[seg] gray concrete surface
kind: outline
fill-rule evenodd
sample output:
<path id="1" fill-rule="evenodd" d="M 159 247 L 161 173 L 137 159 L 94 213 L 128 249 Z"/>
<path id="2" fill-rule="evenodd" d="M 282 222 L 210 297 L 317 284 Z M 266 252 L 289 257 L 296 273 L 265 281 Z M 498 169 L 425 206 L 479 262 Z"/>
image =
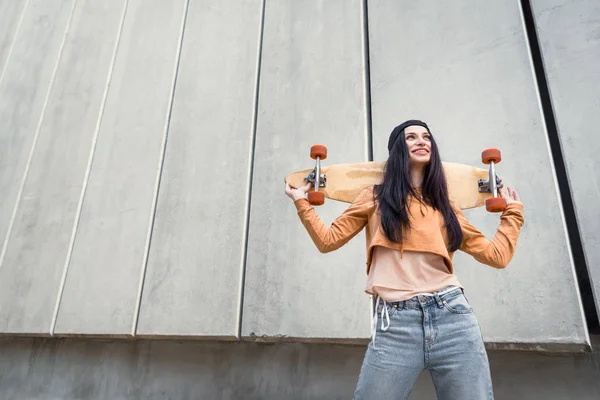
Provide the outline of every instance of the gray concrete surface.
<path id="1" fill-rule="evenodd" d="M 299 221 L 293 203 L 284 193 L 284 176 L 295 171 L 314 167 L 314 161 L 309 158 L 310 146 L 319 143 L 329 146 L 327 164 L 366 160 L 366 135 L 363 75 L 361 2 L 357 0 L 313 1 L 299 2 L 287 1 L 268 1 L 266 6 L 260 90 L 248 252 L 242 323 L 242 336 L 277 338 L 332 338 L 351 339 L 369 337 L 369 298 L 364 294 L 365 274 L 365 244 L 363 233 L 338 251 L 325 255 L 320 254 Z M 316 212 L 330 224 L 348 205 L 330 201 Z"/>
<path id="2" fill-rule="evenodd" d="M 283 195 L 283 176 L 314 165 L 308 156 L 310 144 L 323 143 L 331 150 L 325 164 L 367 160 L 368 140 L 362 1 L 266 1 L 261 74 L 257 69 L 263 0 L 198 0 L 170 2 L 63 0 L 0 1 L 0 242 L 0 333 L 50 335 L 63 281 L 66 277 L 56 334 L 127 335 L 136 329 L 139 336 L 192 336 L 231 339 L 238 335 L 257 340 L 365 340 L 370 334 L 369 298 L 364 294 L 364 235 L 332 254 L 320 255 L 298 221 L 292 202 Z M 496 145 L 505 151 L 499 172 L 520 191 L 525 203 L 527 220 L 515 259 L 507 271 L 493 271 L 460 254 L 456 256 L 457 271 L 478 314 L 487 341 L 493 346 L 580 351 L 588 342 L 526 42 L 518 3 L 488 2 L 485 7 L 469 2 L 447 5 L 382 0 L 369 2 L 370 57 L 375 158 L 385 159 L 385 141 L 394 124 L 412 116 L 429 120 L 447 160 L 479 165 L 480 150 Z M 596 249 L 593 187 L 574 157 L 590 162 L 596 141 L 584 146 L 584 121 L 594 121 L 595 85 L 596 7 L 581 1 L 544 8 L 534 3 L 588 261 Z M 488 236 L 494 232 L 498 218 L 478 209 L 467 214 Z M 348 206 L 330 201 L 317 211 L 328 224 Z M 185 4 L 187 9 L 178 74 L 174 75 Z M 592 278 L 597 289 L 598 271 L 592 263 Z M 173 113 L 168 114 L 174 81 Z M 139 322 L 134 318 L 141 295 Z M 164 164 L 160 163 L 165 138 Z"/>
<path id="3" fill-rule="evenodd" d="M 25 12 L 27 1 L 25 0 L 1 0 L 0 3 L 0 84 L 2 79 L 2 73 L 4 68 L 7 64 L 7 60 L 19 31 L 19 24 Z"/>
<path id="4" fill-rule="evenodd" d="M 600 249 L 600 212 L 597 205 L 600 194 L 600 174 L 597 170 L 600 147 L 600 140 L 596 134 L 600 121 L 600 68 L 596 68 L 600 62 L 600 2 L 593 0 L 579 0 L 575 1 L 557 0 L 531 0 L 536 25 L 562 150 L 566 164 L 568 177 L 586 260 L 590 274 L 597 311 L 600 313 Z"/>
<path id="5" fill-rule="evenodd" d="M 0 301 L 3 305 L 0 321 L 0 329 L 6 332 L 49 333 L 58 291 L 69 248 L 82 187 L 98 117 L 98 111 L 101 106 L 118 30 L 121 23 L 124 2 L 103 4 L 82 1 L 75 9 L 70 32 L 72 36 L 68 37 L 41 123 L 30 164 L 24 177 L 24 186 L 19 201 L 2 266 L 0 284 Z"/>
<path id="6" fill-rule="evenodd" d="M 251 152 L 252 123 L 261 13 L 261 0 L 239 0 L 213 1 L 190 1 L 170 126 L 154 227 L 137 333 L 143 335 L 188 335 L 234 337 L 237 333 L 241 267 L 244 242 L 249 160 Z"/>
<path id="7" fill-rule="evenodd" d="M 30 2 L 29 12 L 25 13 L 20 23 L 20 34 L 16 37 L 12 46 L 10 61 L 1 71 L 0 78 L 0 136 L 2 143 L 0 147 L 0 219 L 0 271 L 2 267 L 2 251 L 6 246 L 5 238 L 8 231 L 24 173 L 35 137 L 36 130 L 54 74 L 55 68 L 72 7 L 73 0 L 35 0 Z M 0 19 L 12 15 L 7 11 L 8 2 L 3 2 L 1 6 L 8 14 L 0 13 Z M 11 23 L 0 23 L 0 29 L 5 29 Z M 19 20 L 18 15 L 14 14 L 14 19 Z M 12 1 L 13 6 L 19 3 Z M 40 24 L 39 20 L 47 23 Z"/>
<path id="8" fill-rule="evenodd" d="M 55 330 L 55 334 L 131 334 L 137 307 L 137 300 L 151 227 L 158 171 L 170 108 L 186 1 L 182 0 L 167 3 L 131 0 L 128 4 L 105 108 L 102 113 L 100 126 L 73 249 Z"/>
<path id="9" fill-rule="evenodd" d="M 454 259 L 457 273 L 477 313 L 486 341 L 522 345 L 534 344 L 538 348 L 566 344 L 587 345 L 588 338 L 568 243 L 555 179 L 518 2 L 488 1 L 484 6 L 471 2 L 435 4 L 378 0 L 369 2 L 370 53 L 374 152 L 376 160 L 387 158 L 387 138 L 395 125 L 407 119 L 418 118 L 428 122 L 439 145 L 443 159 L 482 167 L 480 155 L 484 148 L 497 147 L 503 151 L 503 159 L 496 171 L 518 191 L 525 205 L 525 222 L 515 257 L 506 270 L 494 270 L 459 252 Z M 498 216 L 488 214 L 483 208 L 465 212 L 471 222 L 491 239 L 499 222 Z"/>
<path id="10" fill-rule="evenodd" d="M 352 397 L 365 351 L 365 347 L 324 344 L 290 344 L 220 343 L 183 341 L 92 341 L 69 339 L 5 339 L 0 341 L 0 398 L 7 400 L 27 400 L 157 399 L 348 399 Z M 598 352 L 575 355 L 551 356 L 525 352 L 490 352 L 491 369 L 496 399 L 561 400 L 594 400 L 600 397 L 600 359 Z M 435 399 L 435 392 L 428 372 L 423 372 L 410 396 L 410 400 Z"/>
<path id="11" fill-rule="evenodd" d="M 91 1 L 82 1 L 77 3 L 68 35 L 37 134 L 30 162 L 23 177 L 24 184 L 14 219 L 2 265 L 0 281 L 0 302 L 3 306 L 0 315 L 0 330 L 5 332 L 24 333 L 49 333 L 58 292 L 69 250 L 82 187 L 105 90 L 108 72 L 111 66 L 116 39 L 123 13 L 125 1 L 102 3 Z"/>

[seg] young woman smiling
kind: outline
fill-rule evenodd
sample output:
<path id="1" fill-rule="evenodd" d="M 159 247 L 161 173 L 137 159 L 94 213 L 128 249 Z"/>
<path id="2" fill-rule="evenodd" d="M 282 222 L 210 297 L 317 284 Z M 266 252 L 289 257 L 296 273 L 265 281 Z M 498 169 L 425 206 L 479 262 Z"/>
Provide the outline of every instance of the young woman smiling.
<path id="1" fill-rule="evenodd" d="M 332 251 L 342 246 L 366 227 L 367 251 L 367 293 L 376 297 L 374 316 L 374 333 L 366 352 L 355 392 L 355 399 L 406 399 L 423 369 L 429 369 L 439 399 L 493 399 L 489 364 L 480 329 L 472 308 L 464 295 L 464 290 L 454 273 L 452 257 L 455 250 L 463 250 L 480 262 L 496 268 L 504 268 L 512 258 L 524 219 L 522 213 L 523 206 L 516 191 L 506 187 L 500 192 L 507 202 L 496 233 L 491 241 L 468 222 L 461 210 L 450 201 L 442 164 L 436 143 L 426 123 L 416 120 L 409 120 L 398 126 L 391 133 L 388 144 L 389 154 L 382 183 L 364 189 L 347 210 L 328 227 L 322 222 L 305 196 L 312 184 L 294 190 L 286 185 L 286 193 L 294 202 L 300 219 L 320 252 Z"/>

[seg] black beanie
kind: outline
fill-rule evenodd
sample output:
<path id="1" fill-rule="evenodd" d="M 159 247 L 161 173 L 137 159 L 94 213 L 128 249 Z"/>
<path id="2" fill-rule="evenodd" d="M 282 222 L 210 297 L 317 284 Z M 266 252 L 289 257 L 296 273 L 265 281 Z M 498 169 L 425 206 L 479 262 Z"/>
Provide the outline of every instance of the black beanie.
<path id="1" fill-rule="evenodd" d="M 390 136 L 388 143 L 388 151 L 390 152 L 398 137 L 403 133 L 404 129 L 410 126 L 415 126 L 413 125 L 421 126 L 427 129 L 428 132 L 431 133 L 426 123 L 422 121 L 418 120 L 408 120 L 394 128 Z"/>

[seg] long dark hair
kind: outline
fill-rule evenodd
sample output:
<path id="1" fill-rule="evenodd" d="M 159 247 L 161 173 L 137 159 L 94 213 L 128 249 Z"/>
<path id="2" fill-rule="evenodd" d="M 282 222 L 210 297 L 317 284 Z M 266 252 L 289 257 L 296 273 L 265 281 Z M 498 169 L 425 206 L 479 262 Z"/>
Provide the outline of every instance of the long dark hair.
<path id="1" fill-rule="evenodd" d="M 384 232 L 387 238 L 393 242 L 401 244 L 410 230 L 411 226 L 409 215 L 409 196 L 439 211 L 443 215 L 447 232 L 450 252 L 456 251 L 460 246 L 463 236 L 459 222 L 449 202 L 448 189 L 438 148 L 433 136 L 424 122 L 415 120 L 410 120 L 393 129 L 388 146 L 389 157 L 386 163 L 383 180 L 381 184 L 375 186 L 375 197 L 379 204 L 379 211 Z M 431 145 L 430 162 L 426 167 L 422 189 L 420 194 L 412 187 L 411 172 L 409 165 L 409 154 L 404 135 L 405 128 L 412 125 L 419 125 L 425 127 L 430 134 Z"/>

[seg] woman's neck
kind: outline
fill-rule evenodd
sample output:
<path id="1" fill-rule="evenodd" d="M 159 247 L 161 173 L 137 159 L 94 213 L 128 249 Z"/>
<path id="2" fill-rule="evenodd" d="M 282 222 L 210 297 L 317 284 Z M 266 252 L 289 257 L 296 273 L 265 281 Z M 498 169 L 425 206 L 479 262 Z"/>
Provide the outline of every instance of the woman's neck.
<path id="1" fill-rule="evenodd" d="M 412 182 L 411 183 L 413 188 L 418 188 L 422 187 L 424 181 L 425 171 L 425 167 L 423 166 L 415 166 L 411 167 L 411 178 Z"/>

